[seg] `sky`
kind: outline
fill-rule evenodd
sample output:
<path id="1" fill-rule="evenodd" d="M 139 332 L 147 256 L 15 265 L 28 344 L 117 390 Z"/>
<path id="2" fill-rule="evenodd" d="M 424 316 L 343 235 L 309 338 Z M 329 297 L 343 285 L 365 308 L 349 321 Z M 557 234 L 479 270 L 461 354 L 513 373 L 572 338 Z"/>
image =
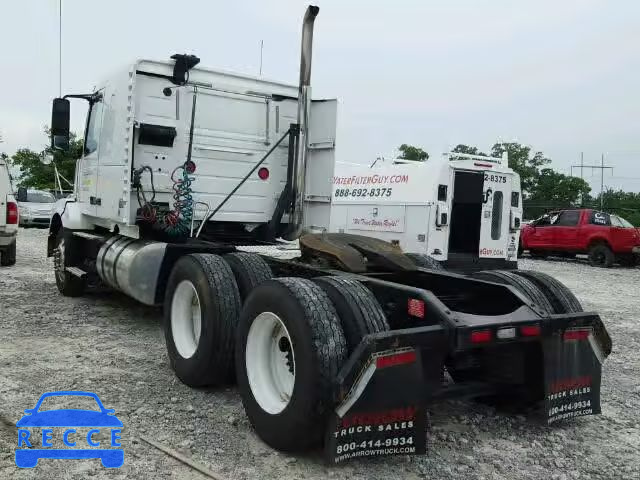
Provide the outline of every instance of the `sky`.
<path id="1" fill-rule="evenodd" d="M 640 192 L 640 2 L 633 0 L 518 0 L 401 0 L 395 1 L 319 0 L 320 12 L 315 24 L 312 78 L 313 98 L 339 98 L 337 161 L 369 164 L 379 156 L 393 158 L 402 143 L 417 145 L 436 156 L 461 142 L 488 151 L 495 141 L 519 141 L 547 154 L 558 171 L 568 175 L 584 151 L 584 164 L 600 164 L 601 154 L 614 169 L 604 173 L 604 186 Z M 62 93 L 87 93 L 102 79 L 137 58 L 167 59 L 173 53 L 195 53 L 204 66 L 258 75 L 260 62 L 260 42 L 264 40 L 263 77 L 297 84 L 301 20 L 307 4 L 295 0 L 222 2 L 213 0 L 62 0 Z M 22 146 L 40 150 L 47 141 L 42 131 L 50 119 L 51 99 L 59 94 L 58 67 L 58 0 L 4 1 L 0 10 L 0 36 L 2 71 L 0 78 L 0 150 L 10 154 Z M 72 103 L 72 128 L 81 133 L 86 108 L 80 101 Z M 597 195 L 600 188 L 600 171 L 585 169 L 584 175 Z"/>

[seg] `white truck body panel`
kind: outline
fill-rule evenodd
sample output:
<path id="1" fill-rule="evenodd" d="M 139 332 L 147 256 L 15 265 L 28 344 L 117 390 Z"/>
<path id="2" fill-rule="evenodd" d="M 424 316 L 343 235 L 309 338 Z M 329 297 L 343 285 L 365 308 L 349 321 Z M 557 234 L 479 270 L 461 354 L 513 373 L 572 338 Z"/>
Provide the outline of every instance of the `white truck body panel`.
<path id="1" fill-rule="evenodd" d="M 519 232 L 512 221 L 522 217 L 519 176 L 500 159 L 480 156 L 459 156 L 455 154 L 446 154 L 441 157 L 418 163 L 378 164 L 372 168 L 362 165 L 337 163 L 333 182 L 331 231 L 367 235 L 398 244 L 407 252 L 427 254 L 440 261 L 446 261 L 449 256 L 452 215 L 454 208 L 456 177 L 458 171 L 481 175 L 483 202 L 480 210 L 479 205 L 475 221 L 479 223 L 477 247 L 472 253 L 477 258 L 515 260 Z M 517 207 L 511 207 L 512 191 L 517 193 Z M 439 197 L 439 190 L 446 187 L 445 197 Z M 445 222 L 441 222 L 443 214 L 447 217 Z"/>
<path id="2" fill-rule="evenodd" d="M 147 164 L 153 171 L 153 189 L 148 171 L 143 173 L 141 181 L 146 198 L 151 198 L 155 188 L 155 202 L 173 204 L 173 184 L 171 173 L 187 159 L 193 100 L 196 94 L 196 106 L 191 160 L 197 165 L 192 185 L 194 202 L 205 202 L 212 211 L 217 207 L 296 120 L 298 87 L 233 73 L 197 68 L 190 70 L 188 85 L 176 86 L 170 80 L 174 63 L 141 60 L 99 85 L 102 101 L 95 104 L 88 118 L 87 138 L 95 128 L 99 140 L 94 149 L 86 150 L 78 166 L 77 198 L 81 214 L 92 224 L 110 227 L 116 226 L 136 237 L 136 213 L 139 206 L 135 189 L 131 185 L 133 170 Z M 337 101 L 312 101 L 308 136 L 309 160 L 305 225 L 326 230 L 329 226 L 330 194 L 330 179 L 333 175 Z M 211 220 L 237 222 L 250 226 L 269 222 L 286 181 L 288 140 L 286 138 L 261 166 L 269 170 L 269 179 L 261 180 L 256 172 L 240 187 Z M 140 128 L 142 124 L 175 128 L 176 134 L 172 146 L 140 144 Z M 206 207 L 199 205 L 195 210 L 195 220 L 204 218 Z M 169 97 L 162 92 L 168 86 L 172 90 Z"/>

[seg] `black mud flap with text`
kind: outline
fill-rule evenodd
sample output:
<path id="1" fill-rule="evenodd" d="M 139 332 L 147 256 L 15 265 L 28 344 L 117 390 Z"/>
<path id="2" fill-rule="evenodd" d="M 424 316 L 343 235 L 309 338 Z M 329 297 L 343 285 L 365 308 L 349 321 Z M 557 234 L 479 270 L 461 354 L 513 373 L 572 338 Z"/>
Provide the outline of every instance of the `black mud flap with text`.
<path id="1" fill-rule="evenodd" d="M 554 333 L 552 337 L 545 340 L 543 345 L 544 353 L 545 381 L 545 413 L 548 425 L 561 420 L 582 416 L 601 413 L 600 398 L 601 366 L 605 356 L 600 345 L 594 337 L 592 328 L 581 327 L 568 329 Z"/>
<path id="2" fill-rule="evenodd" d="M 426 453 L 428 423 L 426 405 L 428 397 L 439 388 L 443 354 L 434 349 L 426 348 L 403 347 L 394 341 L 394 348 L 383 350 L 385 342 L 373 341 L 361 356 L 362 361 L 355 363 L 351 380 L 344 378 L 340 386 L 345 393 L 339 401 L 329 422 L 325 443 L 325 454 L 329 463 L 339 463 L 348 459 L 381 456 L 422 454 Z"/>

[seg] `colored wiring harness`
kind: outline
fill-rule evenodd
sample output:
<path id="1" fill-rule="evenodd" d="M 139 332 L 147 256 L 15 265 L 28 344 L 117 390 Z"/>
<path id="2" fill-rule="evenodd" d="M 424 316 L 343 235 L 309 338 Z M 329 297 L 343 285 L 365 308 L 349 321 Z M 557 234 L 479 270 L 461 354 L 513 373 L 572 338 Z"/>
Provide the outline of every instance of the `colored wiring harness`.
<path id="1" fill-rule="evenodd" d="M 189 160 L 174 169 L 171 175 L 173 194 L 173 209 L 166 213 L 163 217 L 159 219 L 157 209 L 153 204 L 155 197 L 155 189 L 152 168 L 145 165 L 134 172 L 134 184 L 137 190 L 137 196 L 140 207 L 140 214 L 145 222 L 158 225 L 167 233 L 172 236 L 183 236 L 189 234 L 194 204 L 191 185 L 195 178 L 191 176 L 195 171 L 195 164 Z M 147 199 L 141 184 L 141 175 L 147 169 L 150 173 L 152 195 L 151 199 Z"/>
<path id="2" fill-rule="evenodd" d="M 187 161 L 172 172 L 171 177 L 173 184 L 173 201 L 173 209 L 164 216 L 163 223 L 164 229 L 171 235 L 176 236 L 180 236 L 188 234 L 190 230 L 190 226 L 193 213 L 193 201 L 191 185 L 195 177 L 190 176 L 195 170 L 195 165 L 192 161 Z M 176 178 L 179 171 L 181 171 L 180 177 Z"/>

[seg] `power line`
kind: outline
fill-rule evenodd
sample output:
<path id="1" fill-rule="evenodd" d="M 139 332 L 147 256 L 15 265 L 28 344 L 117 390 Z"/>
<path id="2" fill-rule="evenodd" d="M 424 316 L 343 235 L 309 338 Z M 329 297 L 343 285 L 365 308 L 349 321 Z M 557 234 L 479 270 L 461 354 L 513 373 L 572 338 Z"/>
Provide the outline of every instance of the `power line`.
<path id="1" fill-rule="evenodd" d="M 604 188 L 604 169 L 610 169 L 613 174 L 613 166 L 604 166 L 604 154 L 601 154 L 601 165 L 584 165 L 583 153 L 581 153 L 581 165 L 571 165 L 571 172 L 573 175 L 573 168 L 581 168 L 581 179 L 585 180 L 584 179 L 583 174 L 583 168 L 591 168 L 593 173 L 593 169 L 599 169 L 601 173 L 600 204 L 600 208 L 603 209 L 603 204 L 604 198 L 603 194 Z"/>

